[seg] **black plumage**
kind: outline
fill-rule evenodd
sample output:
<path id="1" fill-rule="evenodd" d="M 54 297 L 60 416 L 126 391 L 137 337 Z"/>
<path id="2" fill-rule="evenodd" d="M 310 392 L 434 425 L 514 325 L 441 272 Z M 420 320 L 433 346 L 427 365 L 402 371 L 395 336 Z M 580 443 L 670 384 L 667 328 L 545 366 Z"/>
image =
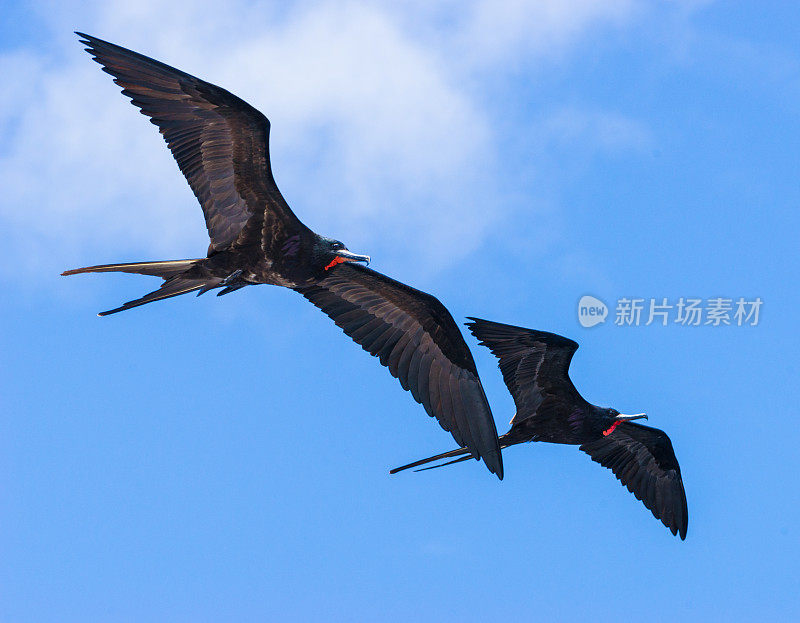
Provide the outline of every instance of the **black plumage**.
<path id="1" fill-rule="evenodd" d="M 314 285 L 299 290 L 305 297 L 329 316 L 355 341 L 371 354 L 377 357 L 426 410 L 463 446 L 493 449 L 496 444 L 498 460 L 501 454 L 492 415 L 472 355 L 452 317 L 445 307 L 434 297 L 359 265 L 344 265 Z M 486 465 L 502 478 L 502 462 Z"/>
<path id="2" fill-rule="evenodd" d="M 145 116 L 157 126 L 203 209 L 210 242 L 206 258 L 102 265 L 64 271 L 64 275 L 94 272 L 127 272 L 161 277 L 164 281 L 158 290 L 99 315 L 106 315 L 196 290 L 198 295 L 215 288 L 220 296 L 248 285 L 267 284 L 295 289 L 331 317 L 350 337 L 379 360 L 459 444 L 468 448 L 471 456 L 483 459 L 489 470 L 503 478 L 502 460 L 495 425 L 469 350 L 452 316 L 438 300 L 354 262 L 368 262 L 370 257 L 349 252 L 341 242 L 315 234 L 296 217 L 280 193 L 272 175 L 268 146 L 270 123 L 264 115 L 228 91 L 145 56 L 85 34 L 77 33 L 89 52 Z"/>
<path id="3" fill-rule="evenodd" d="M 509 431 L 500 437 L 501 448 L 529 441 L 538 441 L 577 445 L 595 461 L 612 470 L 616 476 L 673 534 L 685 539 L 688 525 L 688 512 L 681 472 L 669 437 L 661 430 L 633 423 L 633 419 L 647 418 L 645 414 L 626 416 L 613 409 L 598 407 L 587 402 L 579 393 L 569 378 L 568 371 L 572 357 L 579 346 L 576 342 L 555 334 L 472 318 L 469 329 L 498 359 L 503 378 L 515 402 L 516 412 Z M 461 448 L 431 457 L 394 469 L 393 473 L 442 459 L 453 459 L 436 467 L 463 461 L 468 450 Z"/>

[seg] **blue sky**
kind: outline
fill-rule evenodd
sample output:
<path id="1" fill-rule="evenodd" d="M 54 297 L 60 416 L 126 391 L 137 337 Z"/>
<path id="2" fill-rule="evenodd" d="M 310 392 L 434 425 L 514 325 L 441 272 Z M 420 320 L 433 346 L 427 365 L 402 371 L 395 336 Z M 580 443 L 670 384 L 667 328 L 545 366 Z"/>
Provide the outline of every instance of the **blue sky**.
<path id="1" fill-rule="evenodd" d="M 436 620 L 440 621 L 529 620 L 788 620 L 797 615 L 800 500 L 797 409 L 797 236 L 799 230 L 800 60 L 795 41 L 800 21 L 788 3 L 598 1 L 423 3 L 264 3 L 158 2 L 22 2 L 0 8 L 0 184 L 0 224 L 5 250 L 0 276 L 0 620 L 12 621 Z M 183 297 L 102 319 L 94 315 L 153 289 L 158 281 L 126 274 L 59 278 L 65 268 L 116 261 L 197 257 L 208 245 L 200 210 L 157 133 L 85 54 L 71 33 L 76 28 L 133 48 L 217 83 L 245 98 L 272 119 L 273 170 L 284 195 L 307 225 L 373 257 L 373 267 L 438 296 L 460 322 L 468 314 L 558 332 L 579 341 L 571 376 L 587 400 L 628 412 L 644 411 L 671 436 L 684 476 L 691 518 L 686 542 L 674 538 L 607 472 L 573 447 L 529 443 L 506 452 L 503 483 L 474 462 L 422 474 L 387 475 L 390 468 L 452 447 L 452 441 L 382 368 L 301 297 L 282 288 L 249 288 L 225 297 Z M 578 325 L 576 305 L 584 293 L 614 304 L 620 297 L 762 297 L 761 319 L 756 327 L 614 326 L 612 320 L 589 330 Z M 468 337 L 497 421 L 503 431 L 514 409 L 490 353 Z"/>

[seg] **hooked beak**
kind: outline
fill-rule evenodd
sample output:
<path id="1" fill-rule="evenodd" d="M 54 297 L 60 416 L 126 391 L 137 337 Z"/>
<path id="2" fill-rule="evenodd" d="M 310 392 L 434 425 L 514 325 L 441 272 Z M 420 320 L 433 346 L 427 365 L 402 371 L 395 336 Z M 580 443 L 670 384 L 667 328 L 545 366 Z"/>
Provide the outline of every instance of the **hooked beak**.
<path id="1" fill-rule="evenodd" d="M 350 262 L 364 262 L 368 265 L 371 259 L 369 255 L 361 255 L 353 253 L 345 249 L 341 250 L 337 250 L 335 254 L 339 257 L 341 257 L 343 261 Z"/>
<path id="2" fill-rule="evenodd" d="M 621 414 L 616 417 L 616 420 L 623 421 L 630 421 L 640 419 L 648 419 L 648 416 L 644 413 L 639 413 L 641 414 L 627 415 Z"/>

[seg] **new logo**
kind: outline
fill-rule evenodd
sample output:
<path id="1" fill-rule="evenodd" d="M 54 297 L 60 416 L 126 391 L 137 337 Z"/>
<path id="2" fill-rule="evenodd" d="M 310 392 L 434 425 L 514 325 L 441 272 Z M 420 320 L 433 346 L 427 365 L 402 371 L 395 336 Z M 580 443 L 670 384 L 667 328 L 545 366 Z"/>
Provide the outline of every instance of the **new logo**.
<path id="1" fill-rule="evenodd" d="M 604 302 L 590 295 L 583 295 L 578 302 L 578 319 L 581 326 L 588 328 L 604 322 L 608 314 L 608 308 Z"/>

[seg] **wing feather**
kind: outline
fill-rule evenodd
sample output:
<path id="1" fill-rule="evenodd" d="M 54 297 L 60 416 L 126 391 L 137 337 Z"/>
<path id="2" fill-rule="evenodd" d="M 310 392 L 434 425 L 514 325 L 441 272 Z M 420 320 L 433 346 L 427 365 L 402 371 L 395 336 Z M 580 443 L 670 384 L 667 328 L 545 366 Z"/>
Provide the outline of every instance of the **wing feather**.
<path id="1" fill-rule="evenodd" d="M 202 207 L 210 239 L 209 255 L 237 244 L 260 243 L 274 258 L 289 231 L 296 233 L 305 229 L 284 200 L 273 178 L 269 156 L 269 139 L 270 123 L 262 113 L 228 91 L 153 59 L 127 49 L 82 33 L 77 33 L 91 55 L 123 90 L 124 94 L 158 127 L 187 181 Z"/>
<path id="2" fill-rule="evenodd" d="M 315 285 L 298 289 L 306 298 L 329 316 L 350 337 L 381 362 L 444 429 L 450 432 L 458 444 L 467 448 L 477 457 L 483 459 L 489 469 L 499 477 L 503 476 L 502 459 L 494 421 L 470 352 L 452 316 L 436 298 L 359 265 L 342 264 L 330 270 L 330 274 Z"/>
<path id="3" fill-rule="evenodd" d="M 470 317 L 471 322 L 467 324 L 471 332 L 480 340 L 480 344 L 489 348 L 496 357 L 505 383 L 515 402 L 517 413 L 512 423 L 516 423 L 536 414 L 545 403 L 552 404 L 575 405 L 583 409 L 589 405 L 580 395 L 567 374 L 572 357 L 578 346 L 576 342 L 555 334 Z"/>
<path id="4" fill-rule="evenodd" d="M 688 511 L 685 493 L 679 466 L 669 437 L 662 430 L 627 422 L 620 425 L 609 435 L 600 439 L 580 446 L 593 460 L 612 470 L 622 484 L 642 502 L 674 535 L 679 534 L 681 539 L 685 539 L 688 526 Z"/>

